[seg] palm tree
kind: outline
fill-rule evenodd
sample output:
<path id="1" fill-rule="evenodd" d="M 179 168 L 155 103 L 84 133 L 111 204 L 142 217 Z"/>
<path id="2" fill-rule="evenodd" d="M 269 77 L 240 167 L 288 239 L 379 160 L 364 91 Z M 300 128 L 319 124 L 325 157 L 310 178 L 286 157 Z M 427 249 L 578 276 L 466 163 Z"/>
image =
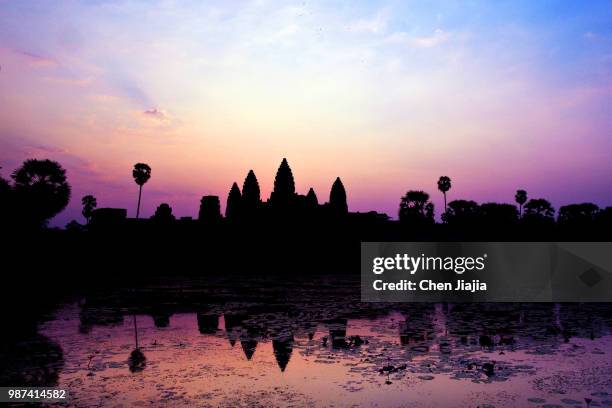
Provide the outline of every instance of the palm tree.
<path id="1" fill-rule="evenodd" d="M 544 220 L 552 221 L 554 216 L 555 210 L 552 206 L 550 202 L 544 199 L 540 198 L 538 199 L 530 199 L 525 206 L 525 215 L 526 217 L 543 219 Z"/>
<path id="2" fill-rule="evenodd" d="M 405 222 L 427 223 L 432 224 L 434 221 L 434 205 L 429 200 L 429 194 L 423 191 L 410 190 L 401 199 L 399 213 L 399 217 L 400 221 Z"/>
<path id="3" fill-rule="evenodd" d="M 576 204 L 572 204 L 560 207 L 557 220 L 559 224 L 570 225 L 589 225 L 594 222 L 600 210 L 596 204 L 585 202 L 587 203 Z"/>
<path id="4" fill-rule="evenodd" d="M 438 181 L 437 183 L 439 191 L 443 193 L 444 199 L 444 203 L 445 213 L 447 210 L 447 202 L 446 193 L 450 190 L 451 186 L 451 179 L 447 176 L 441 176 Z"/>
<path id="5" fill-rule="evenodd" d="M 90 223 L 92 215 L 93 215 L 93 211 L 97 206 L 97 202 L 96 198 L 92 195 L 87 195 L 83 197 L 81 201 L 83 206 L 82 214 L 85 218 L 88 224 Z"/>
<path id="6" fill-rule="evenodd" d="M 42 160 L 30 159 L 25 161 L 22 166 L 14 171 L 11 176 L 14 181 L 14 191 L 19 210 L 32 225 L 41 225 L 64 209 L 70 200 L 71 188 L 66 177 L 66 172 L 59 163 L 49 160 Z"/>
<path id="7" fill-rule="evenodd" d="M 508 228 L 515 224 L 518 218 L 518 212 L 516 206 L 508 203 L 503 203 L 487 202 L 489 203 L 484 203 L 479 206 L 479 213 L 478 217 L 480 223 L 488 228 Z"/>
<path id="8" fill-rule="evenodd" d="M 446 223 L 468 227 L 474 224 L 477 219 L 479 212 L 479 206 L 475 201 L 469 200 L 454 200 L 448 203 L 448 208 L 442 216 L 442 220 Z"/>
<path id="9" fill-rule="evenodd" d="M 527 199 L 527 193 L 525 190 L 519 189 L 518 191 L 517 189 L 515 196 L 515 200 L 519 205 L 519 217 L 522 218 L 522 213 L 523 205 L 526 203 Z"/>
<path id="10" fill-rule="evenodd" d="M 142 163 L 138 163 L 134 165 L 133 173 L 132 174 L 135 181 L 139 186 L 139 194 L 137 210 L 136 219 L 140 218 L 139 217 L 140 206 L 141 200 L 142 186 L 150 179 L 151 175 L 151 168 L 146 164 Z"/>

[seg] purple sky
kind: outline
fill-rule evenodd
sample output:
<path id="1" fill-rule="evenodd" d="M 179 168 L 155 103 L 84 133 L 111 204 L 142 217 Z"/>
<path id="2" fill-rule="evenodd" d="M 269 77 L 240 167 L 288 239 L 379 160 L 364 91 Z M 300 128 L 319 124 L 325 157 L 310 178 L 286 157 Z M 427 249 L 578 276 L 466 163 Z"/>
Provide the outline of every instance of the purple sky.
<path id="1" fill-rule="evenodd" d="M 5 177 L 26 158 L 52 158 L 67 168 L 74 195 L 69 207 L 52 222 L 57 226 L 80 217 L 80 197 L 93 193 L 102 207 L 125 207 L 134 215 L 138 190 L 130 175 L 134 162 L 147 162 L 153 169 L 152 179 L 144 188 L 143 214 L 148 217 L 162 201 L 170 204 L 177 216 L 196 215 L 201 195 L 218 194 L 224 202 L 233 180 L 241 184 L 249 168 L 255 170 L 266 198 L 281 159 L 287 156 L 301 194 L 314 187 L 321 202 L 327 201 L 332 181 L 339 175 L 347 188 L 350 210 L 379 210 L 395 217 L 400 197 L 409 189 L 424 189 L 432 195 L 439 212 L 443 200 L 436 188 L 437 177 L 448 174 L 454 182 L 448 198 L 512 202 L 516 188 L 525 188 L 533 198 L 546 197 L 556 206 L 589 200 L 603 206 L 612 204 L 612 3 L 605 1 L 576 2 L 478 1 L 462 4 L 450 1 L 418 2 L 272 2 L 74 1 L 0 2 L 0 174 Z"/>

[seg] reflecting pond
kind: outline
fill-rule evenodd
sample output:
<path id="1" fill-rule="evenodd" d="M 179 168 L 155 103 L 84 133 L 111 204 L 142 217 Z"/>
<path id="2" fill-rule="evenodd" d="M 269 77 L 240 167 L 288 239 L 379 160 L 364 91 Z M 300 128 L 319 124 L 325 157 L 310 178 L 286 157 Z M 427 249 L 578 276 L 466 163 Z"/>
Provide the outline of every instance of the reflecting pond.
<path id="1" fill-rule="evenodd" d="M 130 288 L 102 290 L 81 296 L 59 306 L 38 329 L 38 333 L 21 342 L 11 353 L 13 376 L 28 384 L 55 384 L 71 391 L 69 406 L 330 406 L 512 407 L 517 406 L 549 407 L 612 406 L 612 305 L 590 304 L 377 304 L 360 302 L 358 281 L 323 277 L 306 281 L 276 282 L 248 279 L 205 281 L 160 282 L 139 290 Z"/>

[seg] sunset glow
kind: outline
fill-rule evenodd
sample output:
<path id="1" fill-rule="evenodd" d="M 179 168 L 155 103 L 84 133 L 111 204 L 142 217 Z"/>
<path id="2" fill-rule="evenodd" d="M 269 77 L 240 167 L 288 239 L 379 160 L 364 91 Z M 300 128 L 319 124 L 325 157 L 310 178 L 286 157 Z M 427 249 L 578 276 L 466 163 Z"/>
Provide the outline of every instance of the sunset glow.
<path id="1" fill-rule="evenodd" d="M 399 199 L 408 189 L 423 189 L 433 196 L 439 214 L 442 198 L 435 185 L 439 175 L 449 175 L 454 183 L 448 199 L 512 202 L 516 188 L 525 188 L 532 197 L 546 197 L 555 206 L 587 200 L 602 205 L 612 205 L 612 5 L 607 1 L 548 3 L 539 6 L 527 1 L 457 3 L 438 0 L 425 6 L 420 2 L 317 2 L 225 1 L 211 2 L 138 1 L 0 2 L 0 175 L 6 177 L 26 158 L 51 158 L 66 167 L 74 195 L 68 207 L 51 224 L 64 226 L 71 219 L 81 220 L 80 197 L 94 193 L 100 207 L 124 207 L 134 217 L 138 190 L 130 174 L 135 162 L 149 163 L 153 175 L 143 190 L 142 214 L 148 218 L 160 203 L 169 202 L 177 216 L 196 216 L 201 195 L 219 195 L 223 205 L 233 181 L 241 185 L 249 169 L 255 170 L 265 199 L 269 196 L 277 167 L 285 156 L 294 172 L 297 191 L 304 194 L 313 186 L 321 202 L 327 201 L 332 183 L 338 175 L 346 186 L 350 211 L 378 210 L 396 218 Z"/>

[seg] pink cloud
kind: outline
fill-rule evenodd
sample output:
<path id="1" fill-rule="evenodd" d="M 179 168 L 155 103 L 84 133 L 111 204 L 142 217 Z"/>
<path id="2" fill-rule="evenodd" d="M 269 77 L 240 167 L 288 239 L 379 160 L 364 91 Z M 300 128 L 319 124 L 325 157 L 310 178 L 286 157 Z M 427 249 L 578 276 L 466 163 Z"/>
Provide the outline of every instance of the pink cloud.
<path id="1" fill-rule="evenodd" d="M 59 62 L 52 58 L 35 54 L 30 52 L 17 50 L 12 51 L 21 57 L 21 58 L 25 59 L 30 66 L 38 68 L 53 68 L 59 66 Z"/>
<path id="2" fill-rule="evenodd" d="M 152 109 L 144 110 L 143 114 L 148 117 L 151 118 L 159 120 L 164 120 L 168 119 L 167 114 L 162 110 L 155 108 Z"/>
<path id="3" fill-rule="evenodd" d="M 43 80 L 50 83 L 62 85 L 66 85 L 82 87 L 89 85 L 91 83 L 91 79 L 66 78 L 44 77 Z"/>

